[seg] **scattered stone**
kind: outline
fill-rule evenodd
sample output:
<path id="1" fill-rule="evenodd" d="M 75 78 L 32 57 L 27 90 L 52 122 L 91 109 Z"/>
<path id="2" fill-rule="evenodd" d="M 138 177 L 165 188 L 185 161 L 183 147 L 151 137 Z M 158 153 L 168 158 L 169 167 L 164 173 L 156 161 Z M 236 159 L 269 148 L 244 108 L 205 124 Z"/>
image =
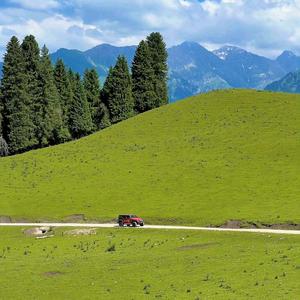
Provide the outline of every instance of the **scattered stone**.
<path id="1" fill-rule="evenodd" d="M 54 235 L 44 235 L 42 236 L 37 236 L 36 239 L 43 239 L 47 238 L 54 237 Z"/>
<path id="2" fill-rule="evenodd" d="M 63 234 L 70 235 L 95 235 L 97 233 L 96 228 L 84 228 L 82 229 L 75 229 L 63 232 L 65 233 Z"/>
<path id="3" fill-rule="evenodd" d="M 28 236 L 45 236 L 51 231 L 51 227 L 35 227 L 37 228 L 33 228 L 25 229 L 23 232 L 24 234 Z"/>

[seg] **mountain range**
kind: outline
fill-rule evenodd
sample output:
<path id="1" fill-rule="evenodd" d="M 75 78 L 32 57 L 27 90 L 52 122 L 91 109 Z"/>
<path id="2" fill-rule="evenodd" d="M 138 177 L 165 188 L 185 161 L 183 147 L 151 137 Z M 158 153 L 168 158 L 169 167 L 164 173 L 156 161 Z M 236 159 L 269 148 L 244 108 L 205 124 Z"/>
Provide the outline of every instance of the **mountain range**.
<path id="1" fill-rule="evenodd" d="M 279 57 L 274 60 L 252 53 L 240 48 L 232 46 L 226 46 L 214 51 L 210 51 L 195 42 L 183 42 L 182 44 L 168 48 L 169 80 L 169 89 L 170 99 L 172 102 L 182 98 L 216 89 L 235 88 L 263 89 L 269 84 L 285 76 L 288 73 L 300 69 L 300 57 L 289 51 L 284 51 Z M 86 68 L 96 68 L 100 76 L 102 82 L 105 80 L 109 67 L 114 64 L 118 55 L 124 55 L 131 65 L 136 50 L 136 46 L 132 46 L 118 47 L 107 44 L 102 44 L 86 51 L 60 49 L 51 55 L 53 63 L 59 58 L 63 59 L 66 65 L 76 71 L 82 74 Z"/>
<path id="2" fill-rule="evenodd" d="M 295 72 L 300 70 L 300 57 L 289 51 L 285 51 L 274 60 L 249 52 L 241 48 L 232 46 L 225 46 L 214 51 L 210 51 L 195 42 L 183 42 L 182 44 L 168 48 L 169 82 L 169 93 L 171 102 L 196 94 L 218 89 L 235 88 L 265 89 L 275 91 L 296 92 L 300 92 L 300 73 Z M 88 68 L 94 68 L 98 71 L 102 84 L 106 77 L 110 66 L 115 64 L 118 55 L 124 55 L 127 59 L 129 64 L 131 65 L 136 50 L 136 46 L 130 46 L 118 47 L 107 44 L 102 44 L 86 51 L 72 50 L 62 48 L 51 54 L 52 63 L 55 63 L 60 57 L 68 67 L 81 74 Z M 2 63 L 0 63 L 0 68 L 2 71 Z"/>

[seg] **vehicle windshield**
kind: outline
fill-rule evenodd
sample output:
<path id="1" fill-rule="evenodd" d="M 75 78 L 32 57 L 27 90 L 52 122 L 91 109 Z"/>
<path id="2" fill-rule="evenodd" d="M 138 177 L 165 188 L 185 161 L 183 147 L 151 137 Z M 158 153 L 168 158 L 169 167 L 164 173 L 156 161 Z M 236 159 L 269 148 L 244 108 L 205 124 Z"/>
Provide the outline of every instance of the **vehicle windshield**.
<path id="1" fill-rule="evenodd" d="M 135 215 L 130 215 L 131 218 L 137 218 L 137 216 Z"/>

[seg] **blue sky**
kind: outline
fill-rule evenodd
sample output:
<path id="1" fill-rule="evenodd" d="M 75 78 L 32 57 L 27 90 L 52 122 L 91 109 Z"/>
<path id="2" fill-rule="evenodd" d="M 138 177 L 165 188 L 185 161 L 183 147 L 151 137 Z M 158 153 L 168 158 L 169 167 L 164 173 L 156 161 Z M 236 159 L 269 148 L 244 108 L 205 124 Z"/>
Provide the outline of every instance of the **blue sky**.
<path id="1" fill-rule="evenodd" d="M 6 42 L 13 34 L 21 38 L 28 34 L 35 34 L 40 44 L 46 44 L 52 52 L 61 47 L 84 50 L 104 42 L 116 45 L 127 45 L 136 44 L 148 34 L 153 31 L 160 31 L 164 36 L 169 47 L 186 40 L 196 41 L 212 50 L 226 44 L 239 46 L 258 53 L 272 57 L 276 56 L 283 50 L 288 49 L 300 54 L 300 0 L 158 0 L 1 0 L 0 7 L 0 55 L 4 51 Z"/>

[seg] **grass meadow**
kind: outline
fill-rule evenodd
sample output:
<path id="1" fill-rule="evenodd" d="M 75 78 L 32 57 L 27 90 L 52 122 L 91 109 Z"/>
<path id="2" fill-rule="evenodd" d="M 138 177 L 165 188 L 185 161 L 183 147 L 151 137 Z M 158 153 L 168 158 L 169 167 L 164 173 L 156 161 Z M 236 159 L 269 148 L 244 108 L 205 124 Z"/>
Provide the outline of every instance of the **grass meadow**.
<path id="1" fill-rule="evenodd" d="M 38 240 L 24 235 L 21 228 L 0 228 L 0 273 L 1 299 L 167 299 L 298 299 L 300 292 L 299 282 L 300 270 L 300 237 L 275 235 L 205 232 L 129 229 L 97 229 L 96 234 L 87 236 L 71 236 L 66 233 L 71 229 L 56 229 L 52 238 Z"/>

